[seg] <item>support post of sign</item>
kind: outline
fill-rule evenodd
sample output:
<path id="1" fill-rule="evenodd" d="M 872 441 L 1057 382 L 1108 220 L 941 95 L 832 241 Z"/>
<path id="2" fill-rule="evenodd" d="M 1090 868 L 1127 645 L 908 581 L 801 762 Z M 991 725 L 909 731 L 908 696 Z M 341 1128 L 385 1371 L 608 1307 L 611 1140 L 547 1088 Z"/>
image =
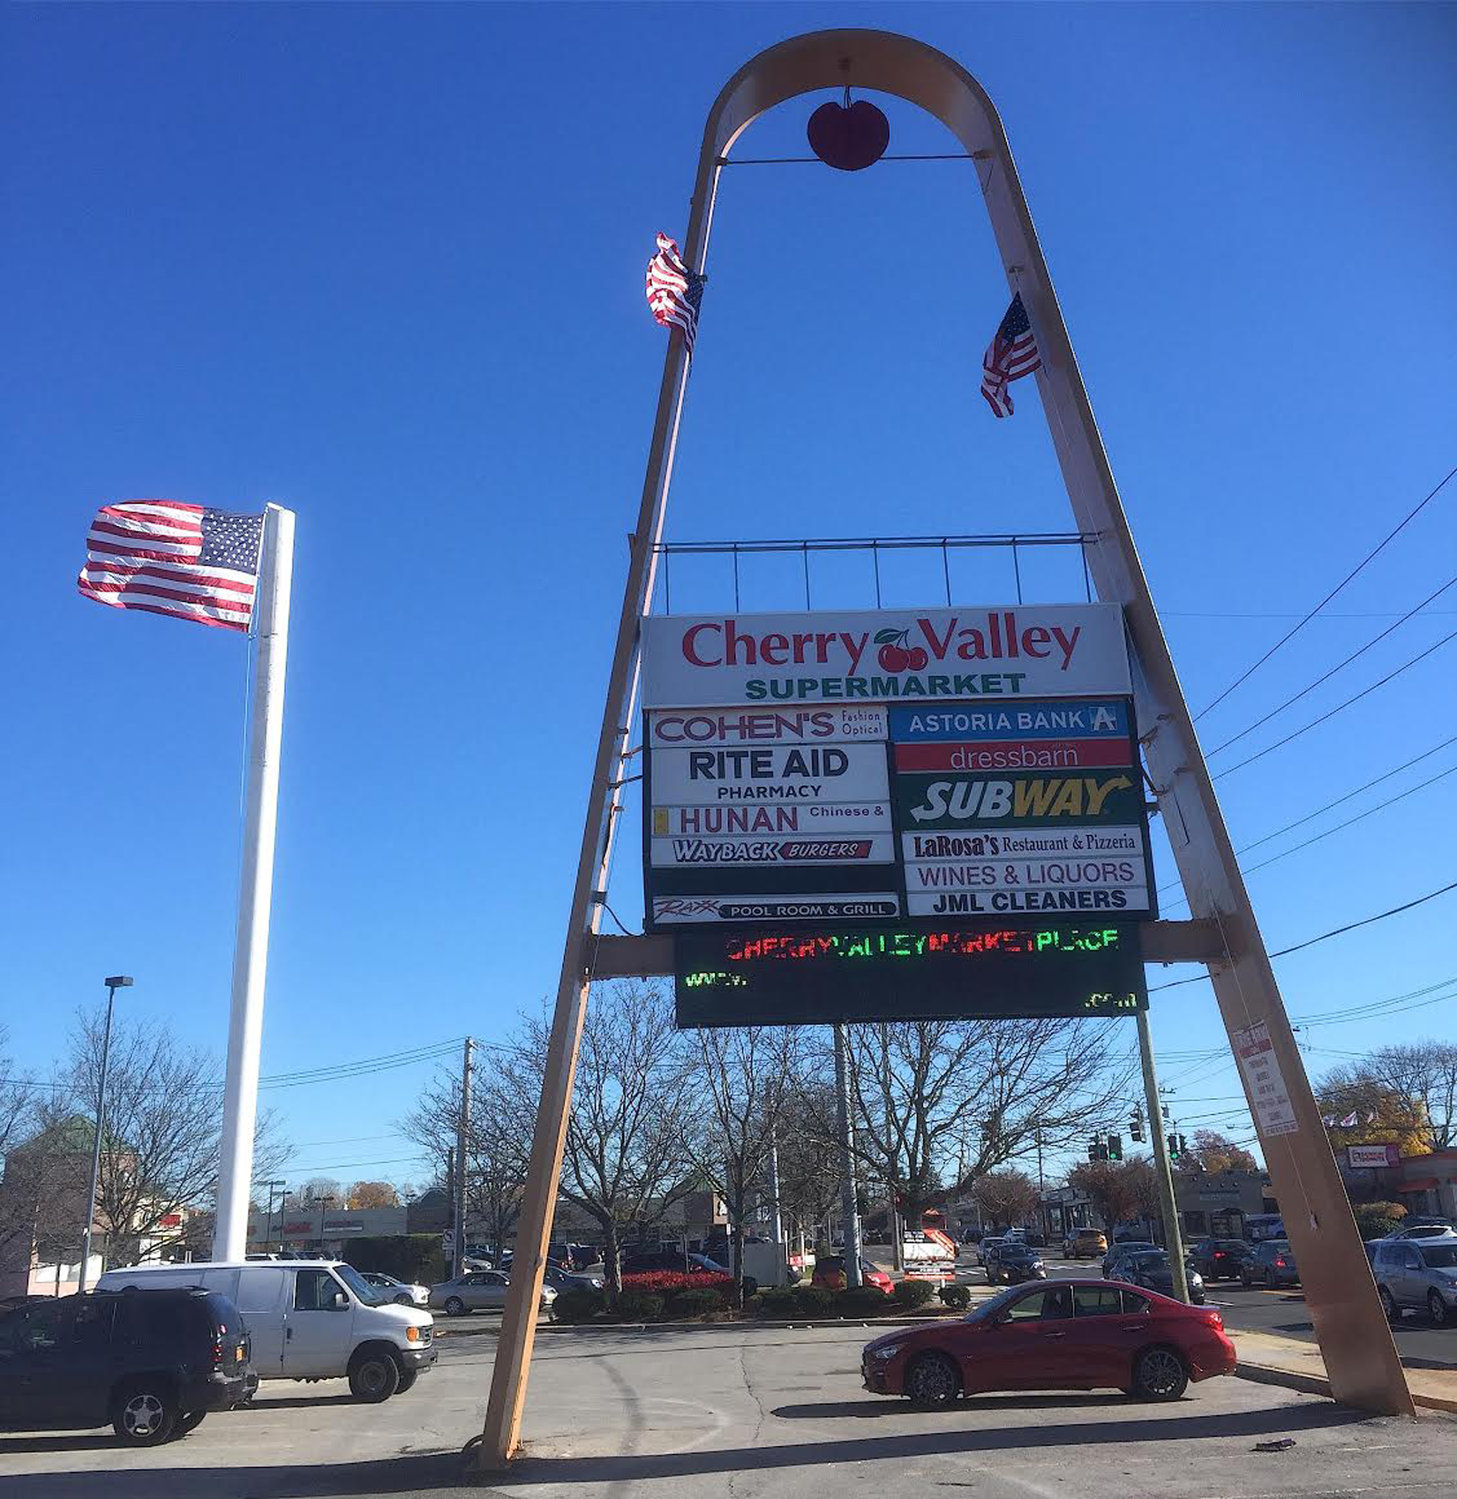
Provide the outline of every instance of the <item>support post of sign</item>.
<path id="1" fill-rule="evenodd" d="M 292 512 L 270 503 L 264 512 L 256 602 L 256 659 L 252 689 L 243 850 L 232 981 L 229 1036 L 225 1074 L 213 1259 L 242 1262 L 246 1251 L 272 890 L 295 517 Z"/>
<path id="2" fill-rule="evenodd" d="M 618 795 L 637 698 L 640 627 L 652 597 L 689 362 L 680 328 L 668 329 L 665 362 L 593 768 L 539 1104 L 517 1230 L 516 1250 L 493 1368 L 482 1438 L 474 1466 L 477 1474 L 500 1470 L 518 1447 L 546 1255 L 564 1148 L 577 1058 L 620 803 Z M 717 161 L 702 158 L 683 248 L 684 263 L 701 273 L 703 269 L 719 168 Z"/>
<path id="3" fill-rule="evenodd" d="M 1150 1136 L 1161 1209 L 1165 1227 L 1165 1247 L 1169 1257 L 1174 1290 L 1177 1297 L 1187 1303 L 1189 1296 L 1183 1244 L 1171 1167 L 1160 1107 L 1148 1014 L 1146 1009 L 1140 1009 L 1136 1015 L 1145 1097 L 1151 1120 Z"/>
<path id="4" fill-rule="evenodd" d="M 453 1274 L 458 1278 L 465 1270 L 468 1203 L 468 1139 L 470 1128 L 472 1085 L 472 1062 L 473 1038 L 466 1037 L 464 1047 L 455 1154 L 454 1193 L 453 1202 L 455 1231 L 453 1265 Z"/>
<path id="5" fill-rule="evenodd" d="M 843 1025 L 838 1023 L 833 1026 L 837 1097 L 837 1119 L 841 1156 L 842 1182 L 842 1208 L 844 1252 L 848 1288 L 855 1289 L 862 1285 L 862 1246 L 857 1197 L 856 1171 L 851 1132 L 851 1105 L 847 1055 Z"/>
<path id="6" fill-rule="evenodd" d="M 1035 379 L 1079 533 L 1092 537 L 1084 555 L 1099 599 L 1121 605 L 1136 668 L 1134 687 L 1145 759 L 1193 917 L 1218 923 L 1225 953 L 1209 973 L 1293 1249 L 1301 1265 L 1306 1298 L 1336 1400 L 1386 1414 L 1414 1414 L 1414 1404 L 1295 1041 L 1130 530 L 1000 118 L 984 88 L 951 58 L 912 38 L 874 30 L 843 29 L 811 33 L 781 41 L 747 62 L 722 90 L 706 121 L 693 210 L 705 227 L 718 174 L 736 139 L 760 114 L 800 94 L 846 86 L 890 92 L 927 110 L 951 130 L 973 161 L 1008 284 L 1022 296 L 1042 360 Z M 687 262 L 699 269 L 701 243 L 690 235 Z"/>

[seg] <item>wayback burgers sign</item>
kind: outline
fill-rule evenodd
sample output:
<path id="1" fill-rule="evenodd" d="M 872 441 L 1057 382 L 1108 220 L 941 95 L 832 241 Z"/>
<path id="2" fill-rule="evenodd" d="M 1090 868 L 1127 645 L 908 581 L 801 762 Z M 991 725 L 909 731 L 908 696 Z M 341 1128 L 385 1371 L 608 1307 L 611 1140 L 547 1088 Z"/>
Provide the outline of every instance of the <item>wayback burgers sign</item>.
<path id="1" fill-rule="evenodd" d="M 740 615 L 649 616 L 643 623 L 643 694 L 648 707 L 761 703 L 831 703 L 976 700 L 1006 698 L 1127 695 L 1131 690 L 1121 609 L 1112 604 L 977 606 L 955 609 Z"/>

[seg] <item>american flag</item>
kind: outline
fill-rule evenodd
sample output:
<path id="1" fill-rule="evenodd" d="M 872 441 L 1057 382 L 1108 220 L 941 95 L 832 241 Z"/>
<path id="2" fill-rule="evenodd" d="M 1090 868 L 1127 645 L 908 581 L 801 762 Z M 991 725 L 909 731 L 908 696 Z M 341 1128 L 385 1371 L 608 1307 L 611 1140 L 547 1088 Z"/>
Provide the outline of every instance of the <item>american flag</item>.
<path id="1" fill-rule="evenodd" d="M 649 307 L 658 323 L 664 326 L 676 326 L 683 331 L 686 353 L 691 357 L 695 340 L 704 278 L 688 269 L 682 258 L 677 243 L 665 234 L 657 233 L 657 253 L 649 260 L 646 277 L 646 294 Z"/>
<path id="2" fill-rule="evenodd" d="M 1012 415 L 1014 410 L 1008 387 L 1011 382 L 1030 374 L 1041 367 L 1041 357 L 1021 297 L 1018 292 L 1013 298 L 984 357 L 981 390 L 996 417 L 1001 418 Z"/>
<path id="3" fill-rule="evenodd" d="M 179 617 L 212 626 L 248 631 L 253 611 L 263 517 L 234 514 L 180 501 L 149 499 L 103 505 L 92 523 L 87 543 L 87 560 L 77 582 L 82 595 L 113 607 L 138 609 Z"/>

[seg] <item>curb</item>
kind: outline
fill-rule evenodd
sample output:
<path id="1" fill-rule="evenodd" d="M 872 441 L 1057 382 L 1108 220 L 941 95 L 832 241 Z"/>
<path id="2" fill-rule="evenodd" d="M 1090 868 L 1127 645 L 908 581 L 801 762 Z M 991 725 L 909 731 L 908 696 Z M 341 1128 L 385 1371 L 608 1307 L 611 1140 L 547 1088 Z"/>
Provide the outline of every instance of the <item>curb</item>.
<path id="1" fill-rule="evenodd" d="M 734 1321 L 712 1322 L 673 1321 L 649 1324 L 639 1323 L 602 1323 L 598 1324 L 542 1323 L 537 1326 L 536 1334 L 583 1335 L 604 1335 L 651 1330 L 669 1332 L 698 1332 L 722 1328 L 739 1330 L 757 1328 L 788 1330 L 804 1330 L 814 1328 L 888 1328 L 933 1325 L 960 1319 L 956 1313 L 929 1317 L 903 1318 L 884 1317 L 872 1320 L 837 1318 L 806 1320 L 776 1320 L 751 1318 Z M 499 1324 L 489 1324 L 478 1328 L 441 1328 L 434 1333 L 436 1340 L 453 1336 L 499 1336 Z"/>
<path id="2" fill-rule="evenodd" d="M 1279 1386 L 1334 1399 L 1329 1380 L 1323 1377 L 1286 1370 L 1277 1367 L 1240 1362 L 1235 1371 L 1237 1377 L 1260 1383 Z M 1414 1402 L 1418 1407 L 1457 1414 L 1457 1399 L 1413 1390 L 1411 1394 Z"/>

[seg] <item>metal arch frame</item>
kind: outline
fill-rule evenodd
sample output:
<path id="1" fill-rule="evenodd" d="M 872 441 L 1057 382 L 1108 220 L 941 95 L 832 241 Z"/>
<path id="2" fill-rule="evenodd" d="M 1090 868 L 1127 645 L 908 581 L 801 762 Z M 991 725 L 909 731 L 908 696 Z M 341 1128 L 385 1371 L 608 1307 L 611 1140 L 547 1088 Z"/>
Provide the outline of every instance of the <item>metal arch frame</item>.
<path id="1" fill-rule="evenodd" d="M 848 85 L 897 95 L 936 116 L 986 169 L 977 173 L 1008 282 L 1022 296 L 1043 354 L 1037 384 L 1077 527 L 1098 537 L 1087 558 L 1099 599 L 1122 604 L 1135 662 L 1135 689 L 1146 759 L 1193 917 L 1217 924 L 1226 956 L 1209 971 L 1233 1049 L 1236 1030 L 1264 1021 L 1293 1104 L 1297 1130 L 1259 1138 L 1304 1280 L 1307 1299 L 1336 1400 L 1386 1414 L 1414 1414 L 1414 1407 L 1266 952 L 1129 528 L 1000 118 L 986 90 L 956 62 L 928 45 L 895 33 L 848 28 L 806 34 L 771 46 L 743 66 L 723 89 L 707 117 L 683 249 L 688 265 L 704 270 L 720 172 L 733 143 L 763 112 L 804 93 Z M 688 368 L 681 332 L 673 328 L 669 340 L 598 746 L 514 1262 L 478 1459 L 481 1469 L 500 1468 L 517 1450 L 547 1245 L 617 810 L 614 786 L 637 704 L 639 624 L 652 596 Z"/>

